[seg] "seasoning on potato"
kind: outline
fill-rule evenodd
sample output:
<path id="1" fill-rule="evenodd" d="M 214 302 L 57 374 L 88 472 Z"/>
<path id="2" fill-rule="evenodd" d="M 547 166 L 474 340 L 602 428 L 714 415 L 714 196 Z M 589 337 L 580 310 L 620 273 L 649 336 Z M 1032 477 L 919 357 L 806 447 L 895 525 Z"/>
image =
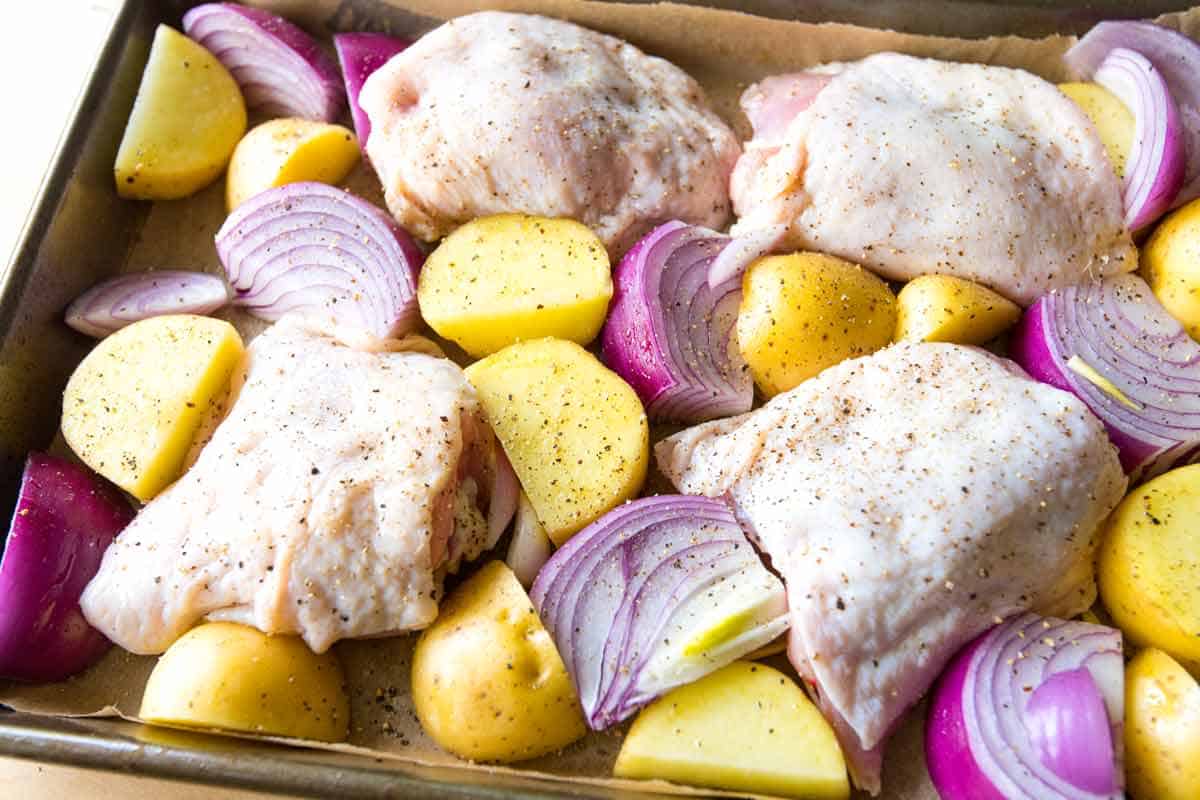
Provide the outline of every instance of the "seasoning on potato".
<path id="1" fill-rule="evenodd" d="M 269 635 L 251 627 L 225 622 L 201 624 L 177 640 L 160 658 L 147 682 L 139 716 L 149 722 L 187 727 L 210 728 L 336 742 L 348 736 L 350 709 L 340 662 L 331 651 L 317 656 L 297 636 Z"/>
<path id="2" fill-rule="evenodd" d="M 649 461 L 649 431 L 646 413 L 632 388 L 579 345 L 565 340 L 548 338 L 514 344 L 466 368 L 466 376 L 476 389 L 488 420 L 500 440 L 541 523 L 556 546 L 612 508 L 638 494 L 646 475 Z"/>
<path id="3" fill-rule="evenodd" d="M 769 397 L 784 392 L 847 358 L 868 355 L 891 342 L 896 323 L 896 298 L 886 283 L 862 267 L 829 255 L 807 252 L 761 258 L 749 267 L 743 279 L 743 298 L 736 324 L 738 344 L 759 389 Z"/>
<path id="4" fill-rule="evenodd" d="M 479 218 L 458 228 L 441 242 L 424 264 L 419 278 L 419 300 L 422 316 L 438 334 L 456 342 L 475 358 L 484 357 L 518 341 L 557 336 L 586 346 L 601 330 L 613 291 L 608 254 L 599 238 L 578 221 L 517 214 L 503 214 Z"/>
<path id="5" fill-rule="evenodd" d="M 581 738 L 586 731 L 579 700 L 558 651 L 515 575 L 502 561 L 489 562 L 443 601 L 437 620 L 422 633 L 412 655 L 412 693 L 417 715 L 425 731 L 443 748 L 463 758 L 480 761 L 513 762 L 550 754 Z"/>

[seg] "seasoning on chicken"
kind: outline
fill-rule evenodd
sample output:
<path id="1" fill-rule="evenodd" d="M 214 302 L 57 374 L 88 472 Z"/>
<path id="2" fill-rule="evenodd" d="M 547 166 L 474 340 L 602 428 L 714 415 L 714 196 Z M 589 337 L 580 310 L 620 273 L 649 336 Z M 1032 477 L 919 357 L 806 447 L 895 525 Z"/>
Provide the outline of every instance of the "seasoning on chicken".
<path id="1" fill-rule="evenodd" d="M 655 225 L 673 219 L 719 229 L 729 218 L 728 178 L 740 151 L 735 135 L 708 106 L 699 85 L 683 71 L 620 40 L 566 22 L 530 15 L 483 11 L 455 19 L 430 32 L 369 77 L 358 99 L 372 126 L 366 149 L 383 183 L 388 207 L 402 227 L 432 242 L 475 217 L 510 211 L 577 219 L 595 231 L 615 258 Z"/>
<path id="2" fill-rule="evenodd" d="M 914 58 L 884 52 L 858 62 L 813 73 L 768 78 L 746 90 L 741 103 L 756 132 L 732 174 L 731 195 L 739 219 L 732 232 L 739 236 L 786 225 L 786 242 L 793 247 L 832 253 L 864 265 L 888 278 L 904 281 L 927 273 L 949 274 L 977 281 L 1026 306 L 1048 290 L 1135 269 L 1138 256 L 1124 224 L 1120 183 L 1108 160 L 1103 144 L 1085 113 L 1050 83 L 1022 70 Z"/>
<path id="3" fill-rule="evenodd" d="M 900 718 L 924 693 L 956 650 L 1000 619 L 1027 610 L 1068 618 L 1088 608 L 1096 595 L 1093 562 L 1099 524 L 1122 497 L 1127 482 L 1101 424 L 1076 397 L 1028 378 L 1019 368 L 984 351 L 954 344 L 898 344 L 870 356 L 841 363 L 749 414 L 693 427 L 658 444 L 658 466 L 682 492 L 725 497 L 786 580 L 791 614 L 790 660 L 808 681 L 839 736 L 857 784 L 877 793 L 883 742 Z"/>
<path id="4" fill-rule="evenodd" d="M 185 475 L 145 507 L 106 552 L 99 571 L 80 600 L 88 621 L 121 647 L 136 653 L 160 653 L 200 619 L 236 621 L 270 633 L 297 633 L 318 653 L 342 638 L 380 635 L 425 627 L 436 615 L 442 574 L 493 545 L 513 509 L 494 488 L 512 477 L 504 457 L 493 457 L 494 440 L 462 371 L 448 359 L 402 350 L 406 343 L 381 339 L 371 351 L 351 347 L 287 318 L 257 337 L 248 349 L 244 380 L 232 409 Z M 495 499 L 492 525 L 480 508 Z"/>

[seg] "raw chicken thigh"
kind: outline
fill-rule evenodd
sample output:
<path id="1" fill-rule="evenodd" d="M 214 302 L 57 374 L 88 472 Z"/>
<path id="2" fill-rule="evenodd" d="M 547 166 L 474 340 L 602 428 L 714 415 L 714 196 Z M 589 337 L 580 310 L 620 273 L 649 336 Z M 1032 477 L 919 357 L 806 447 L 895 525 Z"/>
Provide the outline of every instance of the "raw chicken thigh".
<path id="1" fill-rule="evenodd" d="M 1135 269 L 1138 256 L 1124 224 L 1121 188 L 1097 133 L 1083 112 L 1052 84 L 1021 70 L 914 58 L 891 52 L 825 71 L 769 78 L 747 89 L 741 103 L 755 130 L 732 176 L 731 195 L 739 219 L 732 232 L 746 236 L 777 228 L 789 246 L 831 253 L 855 261 L 890 279 L 905 280 L 929 273 L 950 274 L 980 282 L 1025 306 L 1048 290 Z"/>
<path id="2" fill-rule="evenodd" d="M 568 23 L 534 15 L 482 12 L 454 19 L 428 34 L 369 77 L 358 100 L 372 122 L 367 151 L 383 183 L 388 207 L 402 227 L 432 242 L 475 217 L 508 211 L 577 219 L 592 228 L 616 257 L 657 223 L 675 219 L 719 229 L 729 218 L 728 178 L 740 151 L 734 134 L 707 105 L 700 86 L 677 67 L 617 39 Z"/>
<path id="3" fill-rule="evenodd" d="M 682 492 L 725 497 L 786 580 L 791 616 L 790 658 L 811 684 L 840 738 L 857 784 L 877 793 L 883 741 L 907 709 L 921 697 L 956 650 L 1002 618 L 1027 610 L 1068 618 L 1088 608 L 1095 598 L 1093 560 L 1098 526 L 1122 496 L 1127 482 L 1101 424 L 1075 396 L 1029 379 L 1019 368 L 982 350 L 953 344 L 898 344 L 871 356 L 841 363 L 752 413 L 694 427 L 659 443 L 656 453 L 660 468 Z"/>
<path id="4" fill-rule="evenodd" d="M 492 458 L 494 440 L 463 372 L 449 360 L 415 352 L 392 352 L 405 344 L 385 339 L 376 353 L 355 349 L 286 318 L 255 339 L 249 348 L 244 382 L 230 413 L 183 477 L 147 505 L 106 552 L 100 569 L 80 600 L 88 621 L 121 647 L 138 654 L 159 653 L 201 618 L 238 621 L 271 633 L 298 633 L 318 653 L 340 638 L 378 635 L 424 627 L 436 617 L 441 573 L 492 545 L 513 511 L 491 487 L 512 476 L 506 460 Z M 477 507 L 491 494 L 492 525 Z"/>

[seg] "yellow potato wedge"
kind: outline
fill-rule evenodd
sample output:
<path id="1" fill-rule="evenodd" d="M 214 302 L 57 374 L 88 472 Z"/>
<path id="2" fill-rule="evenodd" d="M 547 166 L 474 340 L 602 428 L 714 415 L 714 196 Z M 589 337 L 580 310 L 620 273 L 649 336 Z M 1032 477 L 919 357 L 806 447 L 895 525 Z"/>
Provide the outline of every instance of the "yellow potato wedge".
<path id="1" fill-rule="evenodd" d="M 1166 217 L 1156 228 L 1141 252 L 1140 272 L 1160 302 L 1185 328 L 1193 339 L 1200 341 L 1200 200 L 1194 200 Z"/>
<path id="2" fill-rule="evenodd" d="M 827 255 L 807 252 L 761 258 L 750 266 L 743 279 L 743 297 L 736 324 L 739 347 L 760 390 L 768 397 L 788 390 L 845 359 L 870 354 L 891 342 L 896 325 L 896 297 L 884 281 L 858 265 Z"/>
<path id="3" fill-rule="evenodd" d="M 632 388 L 579 345 L 561 339 L 541 339 L 514 344 L 466 368 L 466 375 L 477 391 L 486 416 L 508 455 L 539 520 L 556 546 L 612 508 L 636 495 L 645 479 L 649 458 L 648 424 L 644 409 Z"/>
<path id="4" fill-rule="evenodd" d="M 1125 762 L 1127 787 L 1133 797 L 1160 800 L 1193 800 L 1200 797 L 1200 686 L 1188 672 L 1167 654 L 1155 649 L 1146 649 L 1137 655 L 1126 668 L 1125 693 Z"/>
<path id="5" fill-rule="evenodd" d="M 456 589 L 442 604 L 436 621 L 422 633 L 412 655 L 412 692 L 415 708 L 424 730 L 443 748 L 463 758 L 479 761 L 513 762 L 552 753 L 581 738 L 587 731 L 574 687 L 553 642 L 514 573 L 502 562 L 492 561 Z"/>
<path id="6" fill-rule="evenodd" d="M 231 211 L 247 199 L 268 189 L 291 183 L 314 181 L 335 185 L 348 175 L 360 159 L 360 151 L 354 133 L 343 126 L 298 118 L 271 119 L 253 128 L 238 142 L 229 165 L 226 181 L 226 208 Z"/>
<path id="7" fill-rule="evenodd" d="M 136 322 L 101 340 L 74 371 L 64 391 L 62 429 L 65 440 L 84 463 L 142 501 L 149 500 L 181 475 L 188 451 L 210 407 L 224 398 L 233 370 L 240 364 L 244 351 L 240 336 L 227 321 L 191 315 L 167 315 Z"/>
<path id="8" fill-rule="evenodd" d="M 1100 551 L 1098 577 L 1101 599 L 1117 625 L 1134 644 L 1159 648 L 1191 667 L 1200 663 L 1200 523 L 1200 464 L 1172 470 L 1132 490 L 1111 515 Z"/>
<path id="9" fill-rule="evenodd" d="M 1117 97 L 1099 84 L 1087 82 L 1062 83 L 1057 87 L 1076 103 L 1092 121 L 1104 145 L 1111 164 L 1119 177 L 1123 177 L 1128 156 L 1131 150 L 1135 132 L 1135 121 L 1132 113 Z"/>
<path id="10" fill-rule="evenodd" d="M 350 709 L 341 667 L 333 652 L 316 655 L 296 636 L 270 636 L 254 628 L 225 622 L 200 624 L 178 639 L 159 659 L 145 687 L 139 716 L 147 722 L 186 727 L 207 728 L 335 742 L 348 736 Z"/>
<path id="11" fill-rule="evenodd" d="M 425 262 L 420 274 L 418 295 L 422 316 L 438 334 L 459 344 L 473 357 L 484 357 L 518 341 L 549 337 L 564 339 L 587 345 L 601 330 L 613 292 L 609 259 L 602 242 L 587 228 L 576 221 L 515 214 L 502 214 L 475 220 L 451 232 Z"/>
<path id="12" fill-rule="evenodd" d="M 918 277 L 905 285 L 897 296 L 897 323 L 895 337 L 897 341 L 908 340 L 980 345 L 998 336 L 1017 322 L 1021 315 L 1020 307 L 990 289 L 968 280 L 952 276 L 931 274 Z"/>
<path id="13" fill-rule="evenodd" d="M 779 671 L 762 664 L 739 660 L 695 682 L 672 691 L 641 711 L 625 739 L 613 771 L 618 778 L 658 779 L 724 790 L 804 798 L 811 800 L 844 800 L 849 797 L 849 785 L 843 755 L 830 726 L 796 683 Z"/>
<path id="14" fill-rule="evenodd" d="M 168 26 L 159 25 L 114 165 L 117 192 L 121 197 L 151 200 L 182 198 L 194 193 L 216 180 L 225 168 L 239 139 L 245 134 L 247 119 L 243 97 L 231 74 L 208 50 Z"/>

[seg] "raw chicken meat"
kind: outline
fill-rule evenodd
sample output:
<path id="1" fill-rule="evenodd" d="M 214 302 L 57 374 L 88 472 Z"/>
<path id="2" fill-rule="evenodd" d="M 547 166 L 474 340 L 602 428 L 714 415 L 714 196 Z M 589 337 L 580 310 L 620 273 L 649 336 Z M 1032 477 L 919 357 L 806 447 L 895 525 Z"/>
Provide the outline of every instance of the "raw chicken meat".
<path id="1" fill-rule="evenodd" d="M 1135 269 L 1138 255 L 1123 221 L 1121 187 L 1096 131 L 1084 113 L 1054 86 L 1030 73 L 1008 68 L 952 63 L 882 52 L 861 61 L 816 72 L 769 78 L 747 89 L 741 103 L 755 131 L 732 175 L 731 194 L 739 219 L 732 232 L 739 237 L 783 225 L 786 245 L 840 255 L 897 281 L 929 273 L 945 273 L 981 282 L 1025 306 L 1048 290 Z"/>
<path id="2" fill-rule="evenodd" d="M 366 149 L 383 183 L 388 206 L 400 225 L 424 239 L 434 241 L 474 217 L 508 211 L 577 219 L 593 229 L 616 258 L 656 224 L 673 219 L 720 229 L 729 219 L 728 178 L 740 150 L 735 135 L 708 106 L 699 85 L 677 67 L 617 39 L 565 22 L 533 15 L 481 12 L 457 18 L 432 31 L 369 77 L 358 99 L 372 125 Z"/>
<path id="3" fill-rule="evenodd" d="M 379 341 L 375 353 L 350 347 L 287 318 L 257 337 L 248 349 L 244 379 L 231 411 L 182 478 L 146 505 L 105 554 L 100 570 L 82 595 L 81 604 L 88 621 L 121 647 L 138 654 L 159 653 L 202 618 L 238 621 L 271 633 L 298 633 L 318 653 L 341 638 L 380 635 L 424 627 L 436 617 L 441 574 L 493 545 L 512 513 L 517 490 L 513 484 L 507 500 L 492 488 L 512 474 L 506 460 L 492 458 L 494 440 L 463 372 L 448 359 L 403 350 L 405 342 Z M 490 521 L 478 508 L 490 494 L 494 500 Z"/>
<path id="4" fill-rule="evenodd" d="M 786 581 L 791 615 L 790 658 L 812 686 L 844 746 L 856 783 L 877 793 L 883 741 L 908 708 L 922 696 L 956 649 L 1002 618 L 1027 610 L 1068 618 L 1088 608 L 1095 598 L 1093 561 L 1098 526 L 1122 496 L 1127 482 L 1101 424 L 1075 396 L 1032 380 L 1011 363 L 974 348 L 945 344 L 898 344 L 870 356 L 841 363 L 752 413 L 694 427 L 661 442 L 655 451 L 660 468 L 682 492 L 725 497 Z"/>

